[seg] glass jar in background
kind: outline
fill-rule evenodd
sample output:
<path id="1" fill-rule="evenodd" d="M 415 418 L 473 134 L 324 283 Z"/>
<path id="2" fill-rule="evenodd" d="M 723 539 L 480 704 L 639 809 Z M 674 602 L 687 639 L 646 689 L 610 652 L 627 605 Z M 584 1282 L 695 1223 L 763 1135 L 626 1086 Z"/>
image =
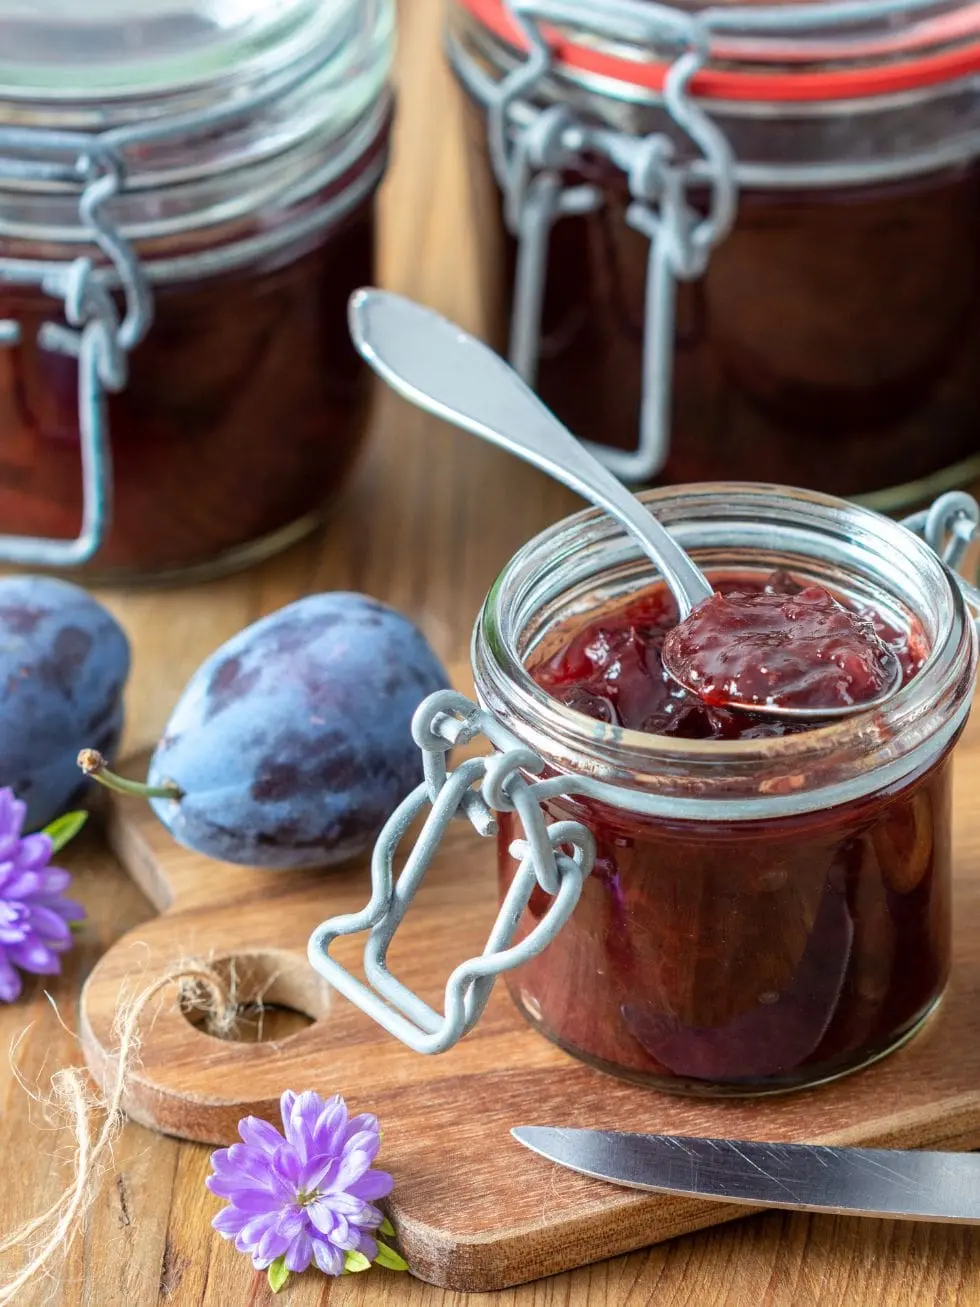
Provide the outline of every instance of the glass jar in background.
<path id="1" fill-rule="evenodd" d="M 484 288 L 503 336 L 510 320 L 510 358 L 543 399 L 627 481 L 645 484 L 723 478 L 768 480 L 859 498 L 885 511 L 904 508 L 980 474 L 980 6 L 923 0 L 781 6 L 668 7 L 639 0 L 449 0 L 447 52 L 466 99 L 470 167 L 481 238 Z"/>
<path id="2" fill-rule="evenodd" d="M 449 691 L 421 705 L 413 729 L 426 761 L 426 781 L 392 816 L 374 851 L 371 900 L 363 912 L 324 923 L 310 940 L 309 959 L 328 981 L 411 1047 L 428 1054 L 449 1048 L 477 1022 L 495 977 L 503 973 L 518 1008 L 537 1030 L 576 1057 L 609 1072 L 665 1090 L 707 1096 L 764 1094 L 817 1084 L 865 1066 L 911 1038 L 939 1002 L 949 974 L 951 933 L 951 754 L 971 708 L 978 639 L 959 584 L 926 541 L 876 512 L 816 493 L 750 484 L 716 483 L 647 491 L 641 497 L 709 574 L 787 571 L 802 584 L 819 583 L 881 617 L 894 634 L 905 632 L 923 662 L 904 686 L 879 708 L 778 738 L 694 739 L 629 729 L 587 716 L 544 689 L 534 671 L 593 621 L 648 590 L 657 579 L 635 542 L 598 509 L 573 515 L 531 541 L 508 562 L 485 601 L 473 634 L 472 661 L 479 708 Z M 484 953 L 459 964 L 447 983 L 444 1013 L 436 1012 L 390 973 L 385 954 L 438 842 L 457 812 L 497 842 L 501 908 Z M 328 953 L 333 938 L 371 928 L 363 985 Z M 445 769 L 447 751 L 483 733 L 499 752 Z M 977 506 L 939 503 L 942 530 L 976 532 Z M 392 871 L 400 839 L 431 802 L 426 824 L 395 883 Z"/>
<path id="3" fill-rule="evenodd" d="M 259 0 L 218 7 L 195 0 L 139 7 L 130 0 L 102 0 L 81 10 L 66 0 L 33 11 L 0 2 L 0 563 L 79 569 L 100 579 L 163 580 L 223 572 L 262 558 L 313 530 L 344 481 L 366 429 L 368 377 L 348 338 L 345 309 L 350 291 L 374 280 L 374 196 L 385 169 L 392 113 L 389 76 L 394 34 L 394 0 Z"/>

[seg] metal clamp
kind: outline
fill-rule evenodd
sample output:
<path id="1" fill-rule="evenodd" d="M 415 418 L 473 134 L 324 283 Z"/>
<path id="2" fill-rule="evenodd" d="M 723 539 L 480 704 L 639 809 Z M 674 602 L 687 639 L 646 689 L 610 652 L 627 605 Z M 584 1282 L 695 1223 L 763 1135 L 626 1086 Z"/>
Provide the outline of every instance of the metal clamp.
<path id="1" fill-rule="evenodd" d="M 311 964 L 327 981 L 392 1034 L 419 1053 L 446 1052 L 466 1034 L 482 1014 L 497 976 L 535 957 L 552 941 L 571 915 L 595 859 L 595 839 L 584 825 L 569 821 L 546 824 L 536 783 L 525 778 L 542 772 L 543 761 L 508 734 L 486 713 L 456 691 L 441 691 L 425 699 L 412 721 L 413 736 L 423 754 L 425 780 L 402 802 L 385 825 L 374 848 L 371 870 L 372 896 L 363 911 L 327 920 L 312 934 L 307 951 Z M 447 980 L 443 1014 L 431 1008 L 388 971 L 387 950 L 453 818 L 463 815 L 483 838 L 497 835 L 495 812 L 516 812 L 525 836 L 513 842 L 510 853 L 520 862 L 481 955 L 460 963 Z M 335 939 L 370 929 L 364 954 L 365 984 L 329 955 Z M 498 748 L 497 754 L 466 760 L 449 773 L 445 759 L 450 749 L 483 734 Z M 536 886 L 552 898 L 540 920 L 519 943 L 512 943 L 521 919 Z M 393 860 L 406 831 L 428 804 L 432 808 L 396 882 L 393 875 Z"/>
<path id="2" fill-rule="evenodd" d="M 624 173 L 631 198 L 625 221 L 650 240 L 645 305 L 642 399 L 638 448 L 630 452 L 589 445 L 615 474 L 628 481 L 650 481 L 662 468 L 668 455 L 676 284 L 703 276 L 712 249 L 726 236 L 734 221 L 737 199 L 734 156 L 725 135 L 689 95 L 690 81 L 709 59 L 710 29 L 696 16 L 639 0 L 609 0 L 598 17 L 594 5 L 574 0 L 507 0 L 507 8 L 528 41 L 529 57 L 491 89 L 488 99 L 488 138 L 493 169 L 504 198 L 505 221 L 518 243 L 510 344 L 510 362 L 530 386 L 535 384 L 540 350 L 542 312 L 551 229 L 562 216 L 598 211 L 605 201 L 601 188 L 588 184 L 565 185 L 562 171 L 573 171 L 583 152 L 605 160 Z M 551 48 L 539 25 L 542 21 L 594 29 L 599 21 L 607 39 L 665 45 L 679 51 L 666 76 L 662 100 L 670 118 L 696 150 L 695 157 L 679 161 L 674 140 L 664 131 L 641 138 L 589 124 L 563 104 L 546 108 L 522 126 L 513 122 L 512 109 L 520 99 L 532 93 L 552 69 Z M 698 214 L 686 199 L 689 187 L 694 184 L 708 195 L 707 213 Z"/>
<path id="3" fill-rule="evenodd" d="M 76 259 L 64 272 L 51 273 L 41 282 L 43 291 L 64 301 L 66 324 L 45 323 L 37 337 L 40 347 L 78 359 L 78 406 L 83 495 L 82 520 L 79 536 L 73 540 L 8 535 L 0 537 L 0 562 L 62 569 L 87 563 L 102 546 L 111 516 L 112 478 L 106 424 L 106 394 L 122 391 L 127 381 L 128 353 L 144 337 L 153 319 L 152 295 L 135 252 L 107 211 L 107 205 L 124 187 L 124 166 L 118 153 L 95 145 L 79 157 L 73 169 L 75 178 L 84 184 L 79 201 L 80 216 L 116 272 L 126 301 L 122 320 L 104 278 L 87 256 Z M 17 321 L 0 321 L 0 346 L 17 346 L 23 337 Z M 48 140 L 51 149 L 64 148 L 54 133 Z M 0 145 L 5 144 L 5 133 L 0 129 Z"/>
<path id="4" fill-rule="evenodd" d="M 920 511 L 903 519 L 901 524 L 924 540 L 951 570 L 974 616 L 975 623 L 980 633 L 980 589 L 961 574 L 959 568 L 970 545 L 980 537 L 980 507 L 974 497 L 963 491 L 953 491 L 940 496 L 928 509 Z"/>

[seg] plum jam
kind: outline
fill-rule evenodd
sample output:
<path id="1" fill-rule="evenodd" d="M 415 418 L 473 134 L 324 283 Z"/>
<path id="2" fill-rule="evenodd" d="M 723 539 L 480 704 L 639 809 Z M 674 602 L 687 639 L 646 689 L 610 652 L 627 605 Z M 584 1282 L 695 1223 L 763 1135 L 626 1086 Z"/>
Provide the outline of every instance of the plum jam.
<path id="1" fill-rule="evenodd" d="M 112 524 L 93 564 L 98 575 L 164 577 L 199 570 L 213 573 L 260 558 L 310 530 L 339 491 L 361 443 L 368 414 L 368 378 L 345 329 L 348 294 L 373 280 L 374 238 L 373 201 L 368 200 L 324 241 L 280 267 L 244 271 L 163 289 L 156 295 L 156 320 L 148 336 L 133 352 L 127 388 L 106 403 L 115 501 Z M 0 351 L 0 523 L 19 535 L 72 539 L 82 521 L 83 483 L 78 424 L 78 385 L 74 360 L 41 349 L 37 329 L 59 311 L 47 297 L 0 292 L 0 315 L 21 322 L 22 344 Z"/>
<path id="2" fill-rule="evenodd" d="M 679 624 L 675 601 L 662 585 L 581 629 L 566 647 L 532 670 L 537 682 L 565 705 L 605 722 L 653 734 L 691 738 L 758 739 L 814 729 L 818 722 L 774 717 L 728 708 L 730 700 L 797 706 L 836 707 L 872 699 L 887 686 L 891 658 L 898 660 L 903 685 L 919 670 L 927 653 L 921 631 L 899 632 L 877 612 L 854 613 L 821 586 L 803 587 L 786 571 L 763 578 L 734 575 L 711 577 L 718 592 Z M 664 653 L 673 643 L 686 675 L 679 681 L 664 667 Z"/>
<path id="3" fill-rule="evenodd" d="M 604 5 L 549 5 L 541 44 L 551 44 L 551 65 L 534 81 L 527 66 L 529 17 L 513 24 L 500 0 L 453 0 L 448 51 L 462 89 L 485 299 L 496 308 L 495 337 L 547 404 L 623 478 L 637 485 L 748 478 L 860 497 L 891 512 L 980 474 L 980 171 L 976 151 L 957 140 L 980 106 L 934 72 L 928 82 L 917 63 L 919 45 L 930 51 L 930 14 L 903 17 L 901 44 L 882 9 L 870 4 L 861 33 L 834 31 L 818 5 L 784 7 L 786 29 L 752 24 L 751 5 L 726 6 L 711 46 L 718 54 L 693 81 L 676 112 L 661 97 L 668 39 L 649 5 L 622 6 L 623 34 Z M 650 241 L 678 242 L 682 249 L 654 267 Z M 726 152 L 704 151 L 708 129 L 724 133 Z M 721 49 L 745 11 L 747 35 Z M 695 111 L 707 117 L 702 134 L 688 130 Z M 693 21 L 688 4 L 676 4 L 676 22 Z M 980 67 L 980 50 L 971 36 L 970 67 Z M 687 52 L 699 42 L 695 30 L 677 46 Z M 672 183 L 684 198 L 668 210 Z M 658 141 L 667 164 L 652 162 Z"/>
<path id="4" fill-rule="evenodd" d="M 822 586 L 803 587 L 777 572 L 758 593 L 746 585 L 728 588 L 722 579 L 722 589 L 666 634 L 662 649 L 663 668 L 704 703 L 716 707 L 736 706 L 789 708 L 804 711 L 844 709 L 864 705 L 897 688 L 907 677 L 908 641 L 902 643 L 903 662 L 893 648 L 897 634 L 869 615 L 851 611 Z"/>
<path id="5" fill-rule="evenodd" d="M 951 753 L 969 707 L 976 656 L 974 631 L 958 593 L 919 539 L 861 508 L 843 505 L 850 539 L 840 547 L 834 500 L 736 484 L 653 492 L 643 496 L 696 556 L 699 540 L 711 546 L 709 577 L 720 591 L 798 601 L 816 586 L 835 597 L 902 665 L 902 687 L 884 704 L 836 722 L 785 721 L 704 702 L 666 675 L 661 650 L 678 617 L 665 587 L 643 582 L 643 561 L 627 562 L 615 530 L 586 513 L 545 533 L 519 555 L 492 593 L 478 627 L 475 663 L 480 698 L 513 735 L 532 745 L 545 762 L 547 821 L 580 821 L 596 840 L 596 860 L 570 918 L 542 952 L 507 976 L 514 1000 L 537 1030 L 600 1069 L 675 1091 L 707 1095 L 769 1093 L 816 1083 L 872 1063 L 916 1031 L 939 1001 L 950 970 Z M 523 836 L 514 813 L 500 814 L 500 893 L 508 891 L 517 866 L 511 846 Z M 524 940 L 552 901 L 538 884 L 517 933 Z M 755 545 L 759 522 L 786 546 L 767 558 Z"/>
<path id="6" fill-rule="evenodd" d="M 289 0 L 220 9 L 204 0 L 150 1 L 128 8 L 126 1 L 80 20 L 70 0 L 47 5 L 0 15 L 4 47 L 0 64 L 0 563 L 52 570 L 83 569 L 87 579 L 167 580 L 231 570 L 283 548 L 317 526 L 346 479 L 365 432 L 369 379 L 348 337 L 346 307 L 351 291 L 374 280 L 375 196 L 385 170 L 392 119 L 390 76 L 395 0 L 342 0 L 327 6 Z"/>

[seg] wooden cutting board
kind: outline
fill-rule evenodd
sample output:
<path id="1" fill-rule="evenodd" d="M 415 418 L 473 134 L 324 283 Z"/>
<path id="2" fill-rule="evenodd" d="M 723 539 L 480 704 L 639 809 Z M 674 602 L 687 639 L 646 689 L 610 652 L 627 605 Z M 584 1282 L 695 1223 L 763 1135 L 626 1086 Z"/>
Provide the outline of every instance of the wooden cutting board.
<path id="1" fill-rule="evenodd" d="M 284 1088 L 344 1094 L 354 1111 L 376 1111 L 385 1129 L 381 1162 L 397 1180 L 389 1209 L 413 1272 L 431 1283 L 464 1290 L 493 1290 L 569 1269 L 744 1215 L 744 1208 L 643 1194 L 580 1177 L 533 1156 L 510 1138 L 509 1127 L 522 1123 L 581 1125 L 744 1138 L 960 1148 L 980 1147 L 980 750 L 963 750 L 956 783 L 957 880 L 954 979 L 940 1010 L 911 1044 L 870 1069 L 817 1090 L 738 1103 L 685 1100 L 627 1084 L 585 1067 L 542 1039 L 526 1025 L 499 984 L 479 1025 L 454 1051 L 428 1059 L 405 1048 L 318 980 L 305 958 L 308 933 L 324 917 L 361 908 L 369 895 L 367 865 L 323 875 L 257 872 L 215 863 L 178 848 L 142 802 L 123 799 L 111 809 L 110 832 L 115 851 L 162 914 L 116 943 L 95 966 L 82 995 L 82 1035 L 87 1063 L 98 1079 L 112 1068 L 113 1020 L 121 987 L 130 994 L 189 957 L 237 958 L 245 999 L 254 994 L 314 1019 L 290 1036 L 265 1043 L 219 1040 L 197 1029 L 169 996 L 146 1018 L 140 1068 L 132 1078 L 124 1106 L 134 1119 L 163 1132 L 210 1143 L 230 1143 L 240 1117 L 252 1112 L 278 1123 L 278 1096 Z M 394 972 L 436 1006 L 454 963 L 481 950 L 496 907 L 494 848 L 459 822 L 404 923 L 391 954 Z M 356 967 L 360 941 L 339 940 L 338 957 Z"/>

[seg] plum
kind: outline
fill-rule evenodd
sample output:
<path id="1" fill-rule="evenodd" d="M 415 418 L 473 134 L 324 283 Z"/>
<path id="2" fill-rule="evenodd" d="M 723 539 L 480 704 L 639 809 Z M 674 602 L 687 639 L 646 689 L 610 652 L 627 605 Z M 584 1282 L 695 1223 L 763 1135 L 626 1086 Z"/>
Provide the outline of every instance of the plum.
<path id="1" fill-rule="evenodd" d="M 122 694 L 130 668 L 130 648 L 126 635 L 110 613 L 80 587 L 46 577 L 16 576 L 0 579 L 0 787 L 10 787 L 27 806 L 25 829 L 39 829 L 76 802 L 87 783 L 75 767 L 75 755 L 82 744 L 93 744 L 110 757 L 118 746 L 123 724 Z"/>
<path id="2" fill-rule="evenodd" d="M 422 778 L 421 758 L 410 733 L 412 714 L 424 696 L 448 686 L 447 675 L 421 633 L 405 616 L 362 594 L 326 593 L 305 597 L 239 632 L 201 665 L 185 688 L 151 760 L 147 780 L 153 810 L 179 843 L 218 860 L 256 867 L 294 869 L 330 866 L 366 851 L 392 810 Z M 79 761 L 98 775 L 98 763 Z"/>

